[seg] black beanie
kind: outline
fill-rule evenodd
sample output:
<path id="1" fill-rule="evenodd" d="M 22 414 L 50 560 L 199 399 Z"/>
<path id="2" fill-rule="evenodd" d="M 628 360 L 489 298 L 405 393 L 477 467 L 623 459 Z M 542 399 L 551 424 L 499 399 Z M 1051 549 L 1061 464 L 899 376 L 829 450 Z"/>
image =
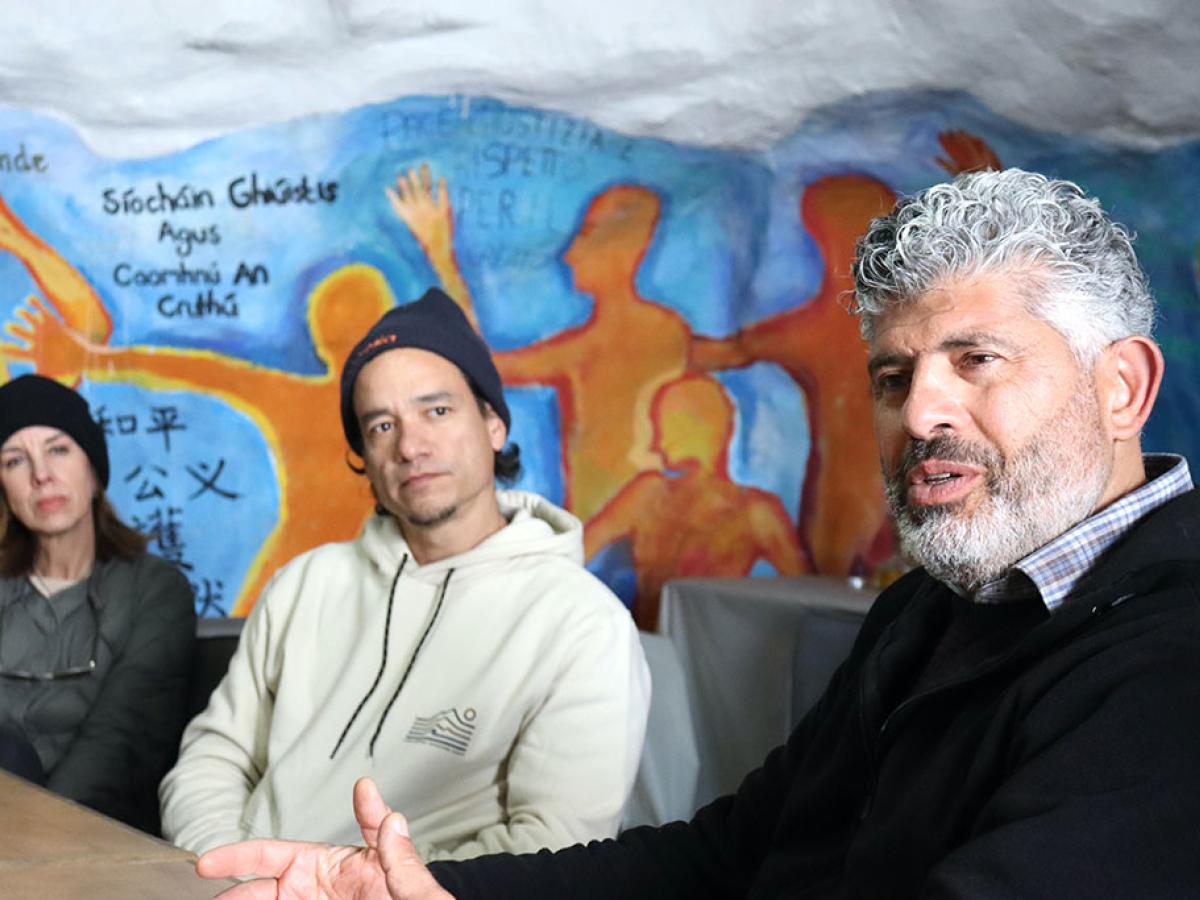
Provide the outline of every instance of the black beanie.
<path id="1" fill-rule="evenodd" d="M 38 375 L 25 375 L 0 386 L 0 446 L 20 429 L 30 426 L 45 426 L 58 429 L 67 434 L 76 442 L 89 458 L 101 487 L 107 489 L 109 478 L 109 463 L 106 443 L 102 429 L 91 417 L 87 403 L 78 393 L 54 380 Z"/>
<path id="2" fill-rule="evenodd" d="M 361 457 L 363 451 L 362 438 L 353 406 L 353 389 L 359 373 L 364 366 L 381 353 L 399 348 L 418 348 L 437 354 L 458 366 L 474 391 L 487 401 L 506 427 L 510 427 L 510 413 L 505 401 L 500 377 L 486 345 L 472 327 L 460 307 L 440 289 L 430 288 L 420 299 L 394 308 L 384 315 L 350 353 L 343 369 L 341 383 L 341 414 L 345 436 L 351 448 Z"/>

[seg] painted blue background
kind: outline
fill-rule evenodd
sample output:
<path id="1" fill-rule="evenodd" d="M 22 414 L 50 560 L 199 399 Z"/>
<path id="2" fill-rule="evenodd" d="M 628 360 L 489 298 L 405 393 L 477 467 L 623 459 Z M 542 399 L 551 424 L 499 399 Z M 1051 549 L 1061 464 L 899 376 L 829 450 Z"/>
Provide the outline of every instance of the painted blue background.
<path id="1" fill-rule="evenodd" d="M 399 172 L 426 161 L 450 183 L 457 253 L 486 337 L 496 350 L 519 347 L 585 321 L 592 301 L 575 290 L 561 257 L 592 197 L 611 184 L 648 185 L 663 198 L 662 218 L 636 280 L 641 296 L 677 310 L 699 335 L 718 336 L 805 302 L 822 280 L 821 262 L 796 213 L 806 183 L 845 172 L 872 175 L 904 194 L 945 178 L 937 136 L 946 129 L 966 129 L 984 139 L 1004 162 L 1079 181 L 1140 236 L 1136 245 L 1162 309 L 1158 335 L 1168 359 L 1167 381 L 1144 443 L 1197 458 L 1197 246 L 1200 233 L 1200 143 L 1150 153 L 1030 129 L 997 116 L 970 98 L 956 93 L 873 94 L 812 115 L 792 136 L 759 153 L 702 149 L 618 134 L 572 117 L 479 99 L 418 97 L 249 130 L 155 159 L 109 159 L 91 153 L 67 125 L 19 109 L 0 109 L 0 152 L 43 152 L 51 166 L 45 175 L 0 172 L 0 193 L 23 220 L 88 278 L 113 314 L 112 343 L 207 349 L 287 372 L 320 374 L 304 310 L 315 282 L 350 261 L 379 267 L 400 302 L 420 295 L 436 278 L 412 236 L 391 210 L 383 190 Z M 164 502 L 181 510 L 184 562 L 195 585 L 219 582 L 230 599 L 279 511 L 274 462 L 253 423 L 218 400 L 191 392 L 154 393 L 126 384 L 83 384 L 92 405 L 132 411 L 145 419 L 154 406 L 174 406 L 188 428 L 166 454 L 161 434 L 138 432 L 112 437 L 114 501 L 127 519 L 145 518 L 148 500 L 138 500 L 138 467 L 164 467 Z M 734 479 L 778 494 L 794 519 L 810 446 L 804 398 L 787 375 L 768 363 L 718 375 L 738 407 L 729 471 Z M 219 268 L 223 291 L 237 290 L 237 318 L 166 318 L 156 310 L 162 289 L 119 286 L 112 276 L 118 262 L 149 271 L 179 264 Z M 520 486 L 563 500 L 559 416 L 552 388 L 527 386 L 508 393 L 526 472 Z M 233 208 L 227 196 L 229 181 L 254 172 L 262 179 L 338 183 L 335 203 Z M 157 182 L 211 190 L 217 206 L 162 215 L 109 215 L 103 207 L 105 189 L 151 194 Z M 8 321 L 37 286 L 13 256 L 0 251 L 0 320 Z M 176 227 L 219 229 L 220 243 L 199 245 L 185 258 L 158 235 L 164 219 Z M 632 579 L 620 548 L 611 548 L 592 564 L 627 597 Z M 192 497 L 198 482 L 187 466 L 226 464 L 220 484 L 240 497 L 232 502 L 211 491 Z M 240 262 L 269 268 L 269 284 L 229 284 Z"/>

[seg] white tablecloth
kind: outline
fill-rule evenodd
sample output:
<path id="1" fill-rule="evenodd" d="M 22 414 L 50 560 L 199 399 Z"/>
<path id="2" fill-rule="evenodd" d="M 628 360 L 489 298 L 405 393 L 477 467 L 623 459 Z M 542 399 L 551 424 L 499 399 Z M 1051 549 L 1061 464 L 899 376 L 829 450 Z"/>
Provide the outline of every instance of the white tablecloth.
<path id="1" fill-rule="evenodd" d="M 690 818 L 695 809 L 699 764 L 695 732 L 692 724 L 685 677 L 675 648 L 665 636 L 644 632 L 639 633 L 652 679 L 652 696 L 646 738 L 637 775 L 622 821 L 623 828 L 645 825 L 660 825 L 674 820 Z"/>
<path id="2" fill-rule="evenodd" d="M 784 741 L 805 711 L 823 691 L 832 672 L 847 654 L 875 592 L 854 587 L 847 579 L 818 576 L 790 578 L 681 579 L 668 582 L 663 591 L 658 630 L 674 644 L 684 673 L 699 761 L 695 807 L 734 790 L 745 775 L 760 764 L 768 751 Z"/>

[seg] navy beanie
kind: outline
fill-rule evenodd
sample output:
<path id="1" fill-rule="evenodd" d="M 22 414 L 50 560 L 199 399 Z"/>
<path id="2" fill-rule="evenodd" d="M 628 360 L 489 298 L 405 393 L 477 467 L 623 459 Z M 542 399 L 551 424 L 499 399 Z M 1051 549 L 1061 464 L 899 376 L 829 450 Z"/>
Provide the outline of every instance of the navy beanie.
<path id="1" fill-rule="evenodd" d="M 438 288 L 430 288 L 420 299 L 391 309 L 369 331 L 350 353 L 343 368 L 341 383 L 341 413 L 344 432 L 350 447 L 361 457 L 363 450 L 362 438 L 353 406 L 353 391 L 358 374 L 364 366 L 381 353 L 400 348 L 417 348 L 437 354 L 458 366 L 474 391 L 487 401 L 506 427 L 510 427 L 510 413 L 504 398 L 502 383 L 487 346 L 471 326 L 462 310 L 451 298 Z"/>
<path id="2" fill-rule="evenodd" d="M 109 478 L 109 461 L 105 438 L 101 427 L 92 419 L 87 402 L 76 392 L 54 380 L 38 375 L 24 375 L 0 387 L 0 446 L 19 430 L 29 426 L 45 426 L 58 429 L 67 434 L 76 442 L 89 458 L 101 487 L 107 489 Z"/>

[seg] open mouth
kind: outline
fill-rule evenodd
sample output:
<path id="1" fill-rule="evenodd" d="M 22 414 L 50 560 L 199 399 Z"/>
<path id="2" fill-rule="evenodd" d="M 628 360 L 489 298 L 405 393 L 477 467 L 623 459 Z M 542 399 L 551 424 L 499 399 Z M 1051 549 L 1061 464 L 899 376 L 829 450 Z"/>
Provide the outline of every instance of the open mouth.
<path id="1" fill-rule="evenodd" d="M 928 476 L 924 479 L 924 483 L 932 485 L 938 485 L 947 483 L 962 477 L 959 473 L 945 472 L 935 474 Z"/>
<path id="2" fill-rule="evenodd" d="M 972 466 L 940 460 L 923 461 L 910 470 L 907 477 L 907 493 L 909 502 L 918 506 L 927 506 L 947 504 L 960 500 L 972 490 L 981 477 L 981 472 Z"/>

